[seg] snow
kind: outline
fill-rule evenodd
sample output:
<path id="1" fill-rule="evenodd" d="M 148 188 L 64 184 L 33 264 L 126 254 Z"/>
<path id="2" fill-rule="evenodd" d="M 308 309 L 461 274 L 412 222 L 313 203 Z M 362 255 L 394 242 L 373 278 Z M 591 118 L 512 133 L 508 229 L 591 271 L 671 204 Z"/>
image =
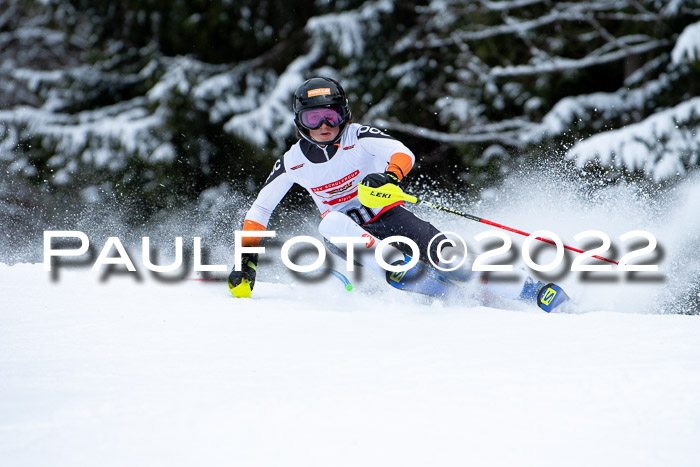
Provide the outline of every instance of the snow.
<path id="1" fill-rule="evenodd" d="M 483 5 L 490 10 L 497 11 L 507 11 L 510 9 L 520 8 L 534 5 L 539 3 L 543 3 L 543 0 L 517 0 L 515 1 L 500 1 L 496 2 L 488 1 L 483 1 Z"/>
<path id="2" fill-rule="evenodd" d="M 54 113 L 49 109 L 42 108 L 20 107 L 10 111 L 0 110 L 0 121 L 11 122 L 11 125 L 24 126 L 29 132 L 41 136 L 47 145 L 55 144 L 57 157 L 64 159 L 68 157 L 90 163 L 99 168 L 107 166 L 112 169 L 120 168 L 128 154 L 137 154 L 144 158 L 162 144 L 152 134 L 153 129 L 158 127 L 163 120 L 164 108 L 158 108 L 152 115 L 146 108 L 146 99 L 139 97 L 95 110 L 82 111 L 74 115 Z M 9 142 L 16 141 L 16 130 L 9 124 L 1 124 L 9 129 Z M 115 145 L 124 149 L 126 154 L 113 150 Z M 0 149 L 8 147 L 7 141 Z M 167 154 L 161 150 L 161 155 Z"/>
<path id="3" fill-rule="evenodd" d="M 147 97 L 150 102 L 157 102 L 166 103 L 169 97 L 176 92 L 180 95 L 186 96 L 190 91 L 191 84 L 188 78 L 188 74 L 199 71 L 200 67 L 198 62 L 187 57 L 178 57 L 174 59 L 166 58 L 167 70 L 160 79 L 147 93 Z"/>
<path id="4" fill-rule="evenodd" d="M 65 77 L 65 73 L 57 70 L 45 71 L 22 68 L 12 68 L 11 75 L 17 79 L 26 82 L 27 87 L 33 92 L 37 91 L 42 83 L 47 82 L 52 83 L 56 83 Z"/>
<path id="5" fill-rule="evenodd" d="M 698 317 L 597 312 L 572 315 L 548 315 L 535 310 L 515 311 L 477 306 L 426 305 L 393 294 L 378 301 L 371 293 L 345 292 L 336 280 L 314 287 L 258 283 L 252 300 L 233 299 L 223 283 L 137 281 L 130 275 L 102 276 L 85 268 L 63 268 L 54 283 L 39 264 L 0 265 L 2 305 L 0 320 L 0 453 L 4 465 L 106 466 L 139 465 L 238 465 L 242 466 L 315 465 L 353 466 L 357 465 L 612 466 L 692 466 L 700 462 L 700 391 L 700 356 L 695 351 L 700 334 Z"/>
<path id="6" fill-rule="evenodd" d="M 383 0 L 375 2 L 367 2 L 356 10 L 340 13 L 329 14 L 309 19 L 305 29 L 314 37 L 315 41 L 324 40 L 328 36 L 341 54 L 346 57 L 361 57 L 364 51 L 366 35 L 374 33 L 378 29 L 375 23 L 381 16 L 392 12 L 394 8 L 393 1 Z"/>
<path id="7" fill-rule="evenodd" d="M 685 28 L 678 38 L 674 47 L 671 53 L 672 62 L 675 64 L 679 64 L 685 61 L 693 62 L 700 60 L 700 22 L 697 22 L 690 25 Z"/>
<path id="8" fill-rule="evenodd" d="M 224 129 L 260 146 L 266 145 L 270 139 L 271 133 L 276 136 L 279 144 L 293 127 L 293 115 L 290 108 L 290 98 L 296 89 L 304 80 L 304 73 L 312 63 L 319 59 L 321 55 L 321 47 L 313 46 L 308 54 L 296 57 L 278 78 L 272 90 L 259 98 L 258 106 L 248 112 L 236 114 L 224 124 Z"/>
<path id="9" fill-rule="evenodd" d="M 311 36 L 307 53 L 295 57 L 281 74 L 274 79 L 263 93 L 257 93 L 247 90 L 244 95 L 227 96 L 223 102 L 217 102 L 212 112 L 214 120 L 227 112 L 235 113 L 224 125 L 225 130 L 260 147 L 273 142 L 277 150 L 284 151 L 285 137 L 294 132 L 293 117 L 290 107 L 290 97 L 301 83 L 313 75 L 309 72 L 324 55 L 329 41 L 337 47 L 341 54 L 351 57 L 361 55 L 364 49 L 365 40 L 369 39 L 368 34 L 376 33 L 379 17 L 393 10 L 393 2 L 385 1 L 369 2 L 356 10 L 313 17 L 308 21 L 305 30 Z M 215 81 L 204 82 L 198 89 L 198 95 L 207 95 L 216 85 L 227 82 L 225 77 L 218 77 Z M 317 71 L 316 75 L 328 76 L 332 74 Z"/>
<path id="10" fill-rule="evenodd" d="M 269 67 L 269 55 L 231 64 L 211 65 L 189 56 L 154 56 L 141 70 L 121 69 L 119 41 L 106 51 L 113 58 L 85 65 L 90 40 L 82 27 L 66 41 L 66 32 L 57 32 L 49 14 L 37 16 L 20 28 L 0 34 L 0 42 L 8 46 L 16 40 L 27 47 L 5 47 L 0 67 L 2 98 L 8 101 L 0 113 L 0 159 L 17 157 L 5 151 L 19 140 L 39 140 L 81 165 L 116 170 L 133 161 L 132 156 L 151 162 L 172 162 L 173 151 L 167 134 L 174 100 L 183 95 L 216 126 L 222 124 L 226 133 L 281 155 L 294 132 L 288 97 L 303 80 L 316 74 L 339 78 L 350 92 L 361 92 L 366 99 L 382 102 L 367 111 L 356 103 L 356 118 L 364 111 L 367 124 L 388 123 L 387 128 L 450 144 L 497 143 L 524 151 L 579 124 L 589 124 L 584 133 L 606 129 L 609 115 L 616 126 L 638 121 L 668 100 L 669 87 L 680 86 L 691 68 L 677 65 L 698 59 L 698 23 L 689 25 L 675 37 L 654 37 L 648 24 L 665 22 L 692 9 L 683 0 L 668 2 L 660 9 L 630 8 L 626 1 L 548 2 L 537 0 L 482 1 L 464 6 L 464 2 L 437 0 L 416 8 L 417 18 L 393 43 L 386 44 L 390 61 L 371 79 L 367 73 L 375 73 L 372 61 L 360 65 L 368 47 L 395 27 L 388 20 L 397 2 L 387 0 L 340 5 L 335 12 L 311 17 L 303 29 L 308 39 L 301 52 L 273 69 Z M 614 92 L 566 97 L 551 109 L 540 108 L 546 101 L 523 86 L 523 92 L 508 92 L 537 76 L 574 71 L 650 52 L 654 55 L 627 79 L 623 87 Z M 584 56 L 567 56 L 561 40 L 559 46 L 531 45 L 529 56 L 495 66 L 478 53 L 476 43 L 506 35 L 529 42 L 528 38 L 544 27 L 565 27 L 570 23 L 592 22 L 592 28 L 577 39 L 603 45 Z M 441 130 L 421 127 L 397 113 L 395 108 L 403 98 L 397 92 L 376 95 L 387 76 L 395 79 L 395 90 L 428 95 L 428 107 L 439 115 Z M 138 89 L 139 96 L 128 101 L 71 113 L 67 110 L 93 106 L 91 93 L 105 84 Z M 686 164 L 691 147 L 681 146 L 676 153 L 653 154 L 659 165 L 647 171 L 665 177 Z M 641 25 L 638 33 L 611 37 L 609 33 L 594 24 L 601 20 Z M 496 130 L 501 121 L 485 114 L 485 109 L 506 110 L 506 106 L 525 109 L 522 115 L 510 115 L 508 123 L 520 122 L 506 131 Z M 420 84 L 427 70 L 444 70 L 447 82 L 437 81 L 435 90 Z M 64 166 L 49 180 L 52 185 L 69 183 L 73 175 Z M 463 18 L 484 13 L 487 24 L 462 24 Z M 448 66 L 440 67 L 437 50 L 458 51 L 444 56 Z M 17 9 L 13 5 L 0 21 L 10 21 Z M 37 171 L 17 162 L 16 173 Z M 253 18 L 250 9 L 244 9 L 245 25 Z M 548 112 L 543 121 L 532 121 L 540 111 Z M 260 29 L 260 37 L 269 37 L 268 27 Z M 109 122 L 109 127 L 95 123 L 97 117 Z M 596 113 L 590 113 L 592 99 L 596 99 Z M 670 56 L 665 51 L 676 41 Z M 545 85 L 548 77 L 538 79 Z M 145 48 L 137 53 L 150 54 Z"/>
<path id="11" fill-rule="evenodd" d="M 397 44 L 385 44 L 394 55 L 419 48 L 386 73 L 402 77 L 397 87 L 415 89 L 417 68 L 430 66 L 426 48 L 457 44 L 465 55 L 453 64 L 457 81 L 446 98 L 435 97 L 434 106 L 449 134 L 386 118 L 397 98 L 389 93 L 368 115 L 376 125 L 449 143 L 498 143 L 523 148 L 567 132 L 591 111 L 628 126 L 594 135 L 573 146 L 567 154 L 581 166 L 590 161 L 644 171 L 652 180 L 676 180 L 653 188 L 622 183 L 608 187 L 575 176 L 555 160 L 528 162 L 474 199 L 413 185 L 423 198 L 526 231 L 552 230 L 571 246 L 577 233 L 596 228 L 611 237 L 613 248 L 602 255 L 617 258 L 638 247 L 619 240 L 622 233 L 643 229 L 658 238 L 658 248 L 641 262 L 659 264 L 659 274 L 587 276 L 558 271 L 552 274 L 577 304 L 569 313 L 547 314 L 524 303 L 482 300 L 478 295 L 440 303 L 402 293 L 370 279 L 351 276 L 356 289 L 349 293 L 333 278 L 315 284 L 289 276 L 274 259 L 260 267 L 253 299 L 234 300 L 224 284 L 154 277 L 131 255 L 141 273 L 90 271 L 88 262 L 63 267 L 54 275 L 41 268 L 41 231 L 49 226 L 87 231 L 96 253 L 109 235 L 121 236 L 128 252 L 147 234 L 168 253 L 174 237 L 200 235 L 212 249 L 211 265 L 230 259 L 230 227 L 241 219 L 251 200 L 222 185 L 201 194 L 201 210 L 165 211 L 150 224 L 127 225 L 100 187 L 90 186 L 79 192 L 87 204 L 64 214 L 51 211 L 36 191 L 17 192 L 15 179 L 0 178 L 0 466 L 236 465 L 241 466 L 317 465 L 642 466 L 700 466 L 700 320 L 700 237 L 700 174 L 685 169 L 698 163 L 700 98 L 693 98 L 640 120 L 664 89 L 675 84 L 665 53 L 642 67 L 617 92 L 565 97 L 538 124 L 524 117 L 488 122 L 469 89 L 476 80 L 488 93 L 519 92 L 514 83 L 497 86 L 495 77 L 517 77 L 579 69 L 665 46 L 667 42 L 641 36 L 623 36 L 580 59 L 537 56 L 518 65 L 490 68 L 469 51 L 469 41 L 510 33 L 525 37 L 543 25 L 585 19 L 591 11 L 606 11 L 611 19 L 654 21 L 683 11 L 682 0 L 668 2 L 660 13 L 614 13 L 628 2 L 564 2 L 540 18 L 515 19 L 510 10 L 552 3 L 538 0 L 483 1 L 479 4 L 504 18 L 501 27 L 454 27 L 464 2 L 439 0 L 417 9 L 435 16 L 426 23 L 437 32 L 424 39 L 411 28 Z M 260 146 L 283 145 L 294 129 L 289 106 L 292 90 L 313 72 L 356 76 L 357 65 L 334 71 L 329 43 L 344 57 L 361 57 L 396 2 L 365 2 L 355 10 L 310 18 L 304 31 L 311 37 L 304 53 L 292 58 L 281 72 L 262 67 L 259 59 L 216 67 L 188 57 L 160 57 L 122 80 L 157 80 L 145 95 L 108 106 L 67 115 L 73 91 L 66 83 L 118 82 L 110 64 L 34 71 L 10 56 L 0 67 L 6 78 L 5 96 L 23 92 L 12 106 L 0 111 L 0 160 L 8 162 L 8 175 L 37 175 L 27 156 L 18 156 L 13 149 L 27 134 L 57 145 L 57 154 L 47 161 L 56 184 L 70 185 L 80 162 L 115 169 L 129 156 L 112 148 L 115 144 L 153 162 L 173 160 L 174 148 L 159 135 L 173 95 L 184 94 L 227 131 Z M 413 206 L 414 212 L 445 230 L 461 233 L 474 250 L 474 236 L 488 228 L 442 212 Z M 698 22 L 682 31 L 669 58 L 678 66 L 698 58 Z M 290 212 L 280 235 L 315 234 L 315 222 L 298 222 Z M 35 40 L 44 27 L 0 35 L 0 41 Z M 478 162 L 506 154 L 504 147 L 491 144 Z M 58 49 L 59 34 L 50 33 L 40 43 Z M 516 258 L 523 238 L 512 238 Z M 542 265 L 549 260 L 546 248 L 538 256 Z M 156 263 L 170 264 L 166 253 Z"/>
<path id="12" fill-rule="evenodd" d="M 550 73 L 577 70 L 617 61 L 633 55 L 641 54 L 668 45 L 668 42 L 664 40 L 651 40 L 644 43 L 626 47 L 622 49 L 600 55 L 591 54 L 581 59 L 557 58 L 552 58 L 542 62 L 532 65 L 518 65 L 502 67 L 498 66 L 491 69 L 490 73 L 492 77 L 536 76 L 545 73 Z"/>
<path id="13" fill-rule="evenodd" d="M 272 247 L 271 260 L 260 267 L 253 299 L 234 299 L 223 283 L 157 279 L 144 269 L 111 214 L 92 227 L 82 218 L 65 227 L 88 231 L 96 255 L 102 246 L 101 234 L 120 235 L 140 274 L 89 270 L 90 261 L 45 272 L 42 264 L 0 265 L 0 461 L 9 466 L 235 465 L 246 466 L 309 465 L 354 465 L 615 466 L 694 466 L 700 464 L 700 391 L 699 316 L 673 314 L 672 304 L 693 291 L 700 269 L 700 214 L 697 209 L 700 178 L 692 176 L 662 194 L 649 194 L 630 184 L 591 191 L 557 167 L 534 167 L 514 176 L 475 202 L 458 208 L 525 231 L 547 228 L 569 243 L 577 232 L 596 228 L 610 235 L 619 255 L 628 251 L 617 239 L 623 233 L 638 228 L 654 233 L 664 254 L 644 257 L 645 262 L 658 261 L 661 275 L 634 282 L 629 276 L 587 281 L 569 272 L 557 279 L 579 305 L 572 313 L 547 314 L 530 305 L 514 302 L 482 302 L 476 296 L 443 303 L 400 292 L 366 278 L 351 276 L 356 289 L 348 293 L 334 277 L 315 284 L 280 274 Z M 205 246 L 226 242 L 191 211 L 147 231 L 154 241 L 173 234 L 203 236 Z M 485 230 L 484 225 L 416 206 L 415 212 L 444 229 L 462 234 L 474 249 L 473 235 Z M 242 207 L 223 200 L 214 189 L 204 196 L 214 224 L 222 212 L 234 217 Z M 422 197 L 447 205 L 438 193 L 423 193 Z M 208 263 L 226 263 L 217 252 Z M 301 229 L 313 234 L 311 221 Z M 170 264 L 165 256 L 156 264 Z"/>
<path id="14" fill-rule="evenodd" d="M 700 116 L 700 98 L 695 97 L 672 108 L 658 112 L 639 123 L 629 125 L 621 129 L 599 133 L 573 146 L 568 152 L 567 157 L 576 159 L 579 166 L 584 166 L 586 162 L 597 159 L 604 165 L 621 165 L 631 170 L 642 170 L 656 181 L 671 178 L 677 175 L 685 175 L 684 160 L 690 165 L 697 164 L 697 149 L 700 145 L 700 141 L 695 122 Z"/>
<path id="15" fill-rule="evenodd" d="M 678 16 L 685 5 L 683 4 L 689 3 L 688 7 L 689 6 L 696 6 L 691 2 L 687 2 L 687 0 L 668 0 L 664 6 L 661 10 L 662 16 L 667 17 L 673 17 Z"/>

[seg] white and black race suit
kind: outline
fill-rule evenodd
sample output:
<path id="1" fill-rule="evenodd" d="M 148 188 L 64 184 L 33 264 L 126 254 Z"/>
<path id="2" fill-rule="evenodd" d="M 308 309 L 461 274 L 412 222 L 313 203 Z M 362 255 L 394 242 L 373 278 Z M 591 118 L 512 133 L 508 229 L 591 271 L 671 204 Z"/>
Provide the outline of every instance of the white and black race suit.
<path id="1" fill-rule="evenodd" d="M 413 239 L 419 245 L 422 255 L 426 253 L 428 241 L 439 232 L 432 224 L 422 220 L 400 206 L 401 202 L 381 208 L 372 209 L 362 205 L 357 198 L 358 186 L 365 176 L 373 173 L 384 172 L 393 154 L 400 153 L 408 155 L 414 163 L 416 157 L 403 143 L 375 128 L 352 122 L 345 130 L 339 143 L 323 146 L 301 139 L 288 150 L 276 163 L 253 205 L 246 214 L 246 219 L 267 226 L 272 212 L 295 182 L 306 189 L 314 200 L 322 217 L 329 212 L 338 211 L 347 215 L 368 231 L 380 239 L 393 235 L 403 235 Z"/>

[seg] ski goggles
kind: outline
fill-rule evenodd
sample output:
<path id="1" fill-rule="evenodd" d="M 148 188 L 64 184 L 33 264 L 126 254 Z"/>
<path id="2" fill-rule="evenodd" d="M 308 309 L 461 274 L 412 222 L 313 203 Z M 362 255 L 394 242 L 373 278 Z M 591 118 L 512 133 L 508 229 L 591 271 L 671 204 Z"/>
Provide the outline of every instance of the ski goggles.
<path id="1" fill-rule="evenodd" d="M 300 113 L 300 119 L 301 123 L 304 128 L 314 130 L 320 128 L 324 122 L 331 127 L 335 127 L 341 124 L 344 120 L 344 113 L 340 107 L 329 107 L 325 108 L 320 108 L 305 110 Z"/>

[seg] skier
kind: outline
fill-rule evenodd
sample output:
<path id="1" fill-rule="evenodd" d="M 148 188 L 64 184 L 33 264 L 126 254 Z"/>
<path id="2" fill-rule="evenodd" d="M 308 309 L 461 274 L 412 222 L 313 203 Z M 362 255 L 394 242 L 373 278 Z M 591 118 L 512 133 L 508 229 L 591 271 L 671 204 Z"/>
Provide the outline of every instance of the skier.
<path id="1" fill-rule="evenodd" d="M 436 227 L 404 208 L 401 201 L 378 208 L 363 206 L 358 199 L 358 186 L 377 188 L 389 184 L 398 185 L 414 166 L 415 156 L 403 143 L 373 127 L 354 123 L 344 89 L 336 80 L 323 77 L 308 79 L 296 89 L 293 98 L 294 121 L 301 138 L 278 160 L 243 221 L 243 231 L 264 231 L 274 209 L 296 182 L 307 190 L 321 212 L 320 232 L 329 250 L 344 257 L 347 245 L 331 243 L 331 237 L 363 237 L 367 239 L 366 247 L 375 246 L 382 239 L 392 236 L 401 236 L 413 240 L 419 249 L 420 262 L 406 273 L 390 274 L 377 263 L 371 253 L 357 259 L 362 265 L 396 288 L 437 296 L 446 296 L 454 287 L 453 281 L 463 282 L 471 279 L 471 271 L 463 267 L 457 271 L 446 273 L 429 266 L 428 258 L 437 258 L 437 248 L 444 237 Z M 529 300 L 548 311 L 568 299 L 559 286 L 533 281 L 530 277 L 513 287 L 491 286 L 492 292 L 506 298 Z M 240 271 L 233 270 L 228 278 L 229 288 L 235 297 L 250 297 L 255 282 L 258 254 L 243 253 Z M 261 237 L 242 238 L 244 247 L 258 246 Z M 412 258 L 407 255 L 393 264 L 403 265 Z"/>

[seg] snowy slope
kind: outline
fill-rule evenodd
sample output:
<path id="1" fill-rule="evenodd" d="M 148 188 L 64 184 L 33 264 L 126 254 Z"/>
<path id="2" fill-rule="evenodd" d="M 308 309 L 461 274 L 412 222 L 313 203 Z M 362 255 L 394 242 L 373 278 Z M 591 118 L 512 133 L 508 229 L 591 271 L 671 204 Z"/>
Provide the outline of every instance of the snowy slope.
<path id="1" fill-rule="evenodd" d="M 0 266 L 0 465 L 9 466 L 235 465 L 240 466 L 474 465 L 491 466 L 697 466 L 700 462 L 700 353 L 700 321 L 697 316 L 661 315 L 607 312 L 549 315 L 530 308 L 513 311 L 479 306 L 430 304 L 405 295 L 347 292 L 333 279 L 318 286 L 259 283 L 253 300 L 235 300 L 221 283 L 136 281 L 133 276 L 112 276 L 105 282 L 87 269 L 64 269 L 54 283 L 40 265 Z"/>
<path id="2" fill-rule="evenodd" d="M 569 244 L 577 232 L 596 228 L 612 238 L 615 258 L 635 247 L 618 240 L 622 233 L 639 228 L 658 238 L 657 253 L 643 256 L 643 262 L 659 264 L 659 273 L 583 275 L 556 271 L 556 279 L 579 304 L 574 314 L 548 314 L 518 302 L 481 303 L 476 297 L 441 304 L 394 290 L 367 278 L 351 276 L 357 289 L 348 293 L 335 278 L 316 284 L 297 281 L 279 268 L 279 251 L 271 247 L 251 300 L 235 300 L 222 283 L 156 280 L 150 275 L 91 272 L 88 265 L 60 267 L 56 279 L 40 265 L 42 238 L 26 238 L 26 263 L 4 265 L 16 252 L 3 250 L 0 257 L 0 466 L 288 466 L 478 465 L 483 466 L 700 466 L 700 317 L 697 310 L 700 267 L 700 179 L 695 175 L 664 191 L 650 192 L 633 185 L 602 187 L 571 178 L 558 167 L 532 167 L 470 201 L 427 191 L 421 196 L 526 231 L 551 230 Z M 162 265 L 175 235 L 202 235 L 211 250 L 211 265 L 228 262 L 231 247 L 216 234 L 220 215 L 230 215 L 230 203 L 225 199 L 208 207 L 211 219 L 176 212 L 168 222 L 130 233 L 161 239 Z M 107 235 L 120 235 L 141 270 L 140 253 L 112 214 L 98 220 L 87 217 L 56 225 L 87 231 L 97 254 Z M 475 248 L 474 236 L 487 226 L 414 206 L 415 211 L 444 230 L 459 232 Z M 291 233 L 313 233 L 314 220 Z M 541 264 L 549 262 L 548 251 L 540 252 Z M 514 252 L 523 243 L 514 235 Z"/>

